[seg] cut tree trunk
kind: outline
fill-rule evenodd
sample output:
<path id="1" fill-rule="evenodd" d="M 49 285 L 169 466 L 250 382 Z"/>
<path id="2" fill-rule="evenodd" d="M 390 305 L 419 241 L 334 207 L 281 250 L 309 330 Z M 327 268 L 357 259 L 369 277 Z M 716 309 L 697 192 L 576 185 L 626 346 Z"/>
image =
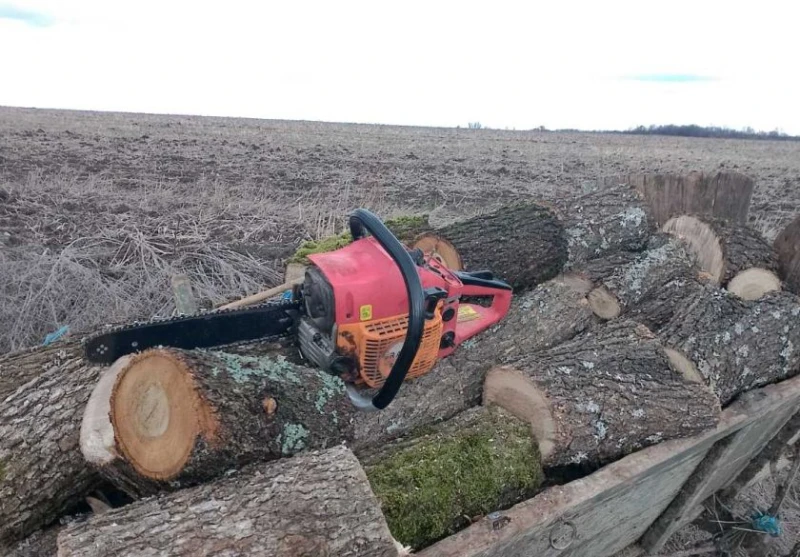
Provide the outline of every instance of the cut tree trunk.
<path id="1" fill-rule="evenodd" d="M 800 216 L 797 216 L 776 238 L 773 245 L 778 257 L 780 268 L 780 276 L 785 281 L 786 289 L 800 295 Z"/>
<path id="2" fill-rule="evenodd" d="M 556 201 L 556 205 L 562 218 L 568 242 L 569 254 L 566 270 L 579 270 L 586 262 L 618 252 L 628 251 L 632 252 L 644 250 L 654 229 L 654 224 L 649 214 L 649 208 L 642 195 L 629 185 L 613 185 L 579 196 Z"/>
<path id="3" fill-rule="evenodd" d="M 485 384 L 484 403 L 497 405 L 531 424 L 546 468 L 574 465 L 593 467 L 607 463 L 656 442 L 695 435 L 716 426 L 721 406 L 712 392 L 695 377 L 685 375 L 671 363 L 666 350 L 645 327 L 630 321 L 620 320 L 595 328 L 551 349 L 521 357 L 494 368 L 488 373 Z"/>
<path id="4" fill-rule="evenodd" d="M 498 363 L 507 358 L 552 347 L 573 337 L 599 321 L 593 314 L 586 297 L 593 285 L 581 277 L 573 274 L 559 276 L 538 286 L 534 289 L 517 296 L 513 302 L 512 309 L 492 334 L 492 341 L 496 355 L 492 363 Z"/>
<path id="5" fill-rule="evenodd" d="M 373 490 L 380 501 L 391 532 L 396 539 L 405 545 L 418 549 L 459 530 L 470 523 L 471 518 L 507 508 L 520 501 L 533 496 L 542 483 L 543 477 L 538 450 L 529 425 L 498 409 L 480 407 L 468 410 L 449 420 L 427 429 L 424 434 L 387 445 L 361 459 Z"/>
<path id="6" fill-rule="evenodd" d="M 528 289 L 554 277 L 561 271 L 567 259 L 567 237 L 562 223 L 551 209 L 533 202 L 503 207 L 492 213 L 474 217 L 445 226 L 436 230 L 436 235 L 449 241 L 459 254 L 465 269 L 472 271 L 482 269 L 489 269 L 499 278 L 506 281 L 518 290 Z"/>
<path id="7" fill-rule="evenodd" d="M 82 499 L 99 480 L 95 472 L 86 465 L 79 447 L 79 432 L 85 404 L 90 395 L 102 368 L 94 366 L 87 366 L 73 348 L 62 351 L 58 346 L 43 348 L 16 356 L 15 365 L 20 369 L 28 370 L 37 375 L 0 401 L 0 541 L 22 538 L 65 513 Z"/>
<path id="8" fill-rule="evenodd" d="M 355 456 L 343 446 L 317 453 L 310 453 L 267 464 L 254 465 L 213 483 L 137 502 L 68 526 L 58 535 L 58 556 L 63 557 L 158 555 L 194 556 L 201 555 L 305 556 L 395 557 L 400 554 L 364 472 Z"/>
<path id="9" fill-rule="evenodd" d="M 708 273 L 713 280 L 741 298 L 749 300 L 754 300 L 771 291 L 780 290 L 782 284 L 777 274 L 778 260 L 774 250 L 758 232 L 744 225 L 732 225 L 723 221 L 686 215 L 682 215 L 669 220 L 664 226 L 663 230 L 684 240 L 688 245 L 691 252 L 696 256 L 700 269 Z"/>
<path id="10" fill-rule="evenodd" d="M 683 301 L 676 310 L 670 322 L 662 328 L 659 334 L 664 344 L 684 357 L 718 396 L 723 405 L 730 403 L 739 393 L 790 377 L 800 372 L 800 300 L 793 294 L 786 292 L 772 292 L 755 301 L 744 301 L 711 285 L 705 285 Z"/>
<path id="11" fill-rule="evenodd" d="M 638 254 L 626 264 L 622 265 L 606 276 L 587 296 L 590 306 L 596 315 L 604 319 L 617 318 L 621 313 L 629 311 L 651 298 L 658 295 L 665 285 L 676 279 L 688 279 L 698 275 L 693 258 L 680 240 L 663 235 L 658 235 L 653 237 L 647 250 Z"/>
<path id="12" fill-rule="evenodd" d="M 61 369 L 63 364 L 67 363 L 71 366 L 78 367 L 82 365 L 78 360 L 81 356 L 82 347 L 80 341 L 68 341 L 64 340 L 45 347 L 39 347 L 11 353 L 0 356 L 0 402 L 21 386 L 49 370 L 56 369 Z M 64 372 L 70 372 L 73 368 L 67 368 Z"/>
<path id="13" fill-rule="evenodd" d="M 586 262 L 579 267 L 575 272 L 585 279 L 594 284 L 602 283 L 605 279 L 617 273 L 620 268 L 625 267 L 634 262 L 641 252 L 622 251 L 609 254 L 603 257 Z"/>
<path id="14" fill-rule="evenodd" d="M 685 175 L 669 174 L 637 174 L 628 176 L 625 181 L 637 187 L 648 201 L 657 226 L 661 226 L 673 217 L 686 214 L 704 215 L 743 224 L 747 222 L 750 204 L 755 184 L 753 180 L 747 176 L 736 172 L 722 172 L 708 173 L 695 171 Z"/>
<path id="15" fill-rule="evenodd" d="M 201 350 L 189 351 L 169 348 L 148 350 L 112 367 L 97 385 L 85 413 L 81 442 L 84 455 L 105 477 L 134 497 L 155 493 L 161 490 L 195 485 L 252 461 L 269 460 L 291 455 L 307 448 L 325 448 L 353 439 L 353 410 L 340 380 L 323 372 L 290 363 L 283 354 L 267 353 L 259 357 L 225 352 Z"/>
<path id="16" fill-rule="evenodd" d="M 97 385 L 86 411 L 81 439 L 84 456 L 110 481 L 134 497 L 194 485 L 224 474 L 228 470 L 256 460 L 272 460 L 304 450 L 326 448 L 345 441 L 358 450 L 366 450 L 424 425 L 447 418 L 479 402 L 484 365 L 482 358 L 473 364 L 466 362 L 456 371 L 451 357 L 425 376 L 406 383 L 390 406 L 379 413 L 357 412 L 349 400 L 342 381 L 324 372 L 290 363 L 282 353 L 247 351 L 245 355 L 214 351 L 159 349 L 140 354 L 117 372 L 109 372 Z"/>
<path id="17" fill-rule="evenodd" d="M 690 277 L 673 279 L 664 284 L 650 296 L 646 297 L 633 306 L 629 308 L 626 314 L 626 318 L 639 322 L 655 332 L 659 332 L 665 325 L 671 321 L 676 311 L 686 299 L 691 297 L 704 288 L 705 284 L 711 283 L 701 276 L 697 278 Z"/>

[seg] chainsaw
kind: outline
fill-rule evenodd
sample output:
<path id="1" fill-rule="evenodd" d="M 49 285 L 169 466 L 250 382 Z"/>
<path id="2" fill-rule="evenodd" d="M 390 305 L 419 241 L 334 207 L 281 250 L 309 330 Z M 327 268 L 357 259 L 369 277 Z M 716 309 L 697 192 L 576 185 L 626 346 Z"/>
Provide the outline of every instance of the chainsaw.
<path id="1" fill-rule="evenodd" d="M 303 282 L 295 286 L 287 299 L 241 309 L 220 311 L 128 326 L 98 335 L 84 342 L 85 357 L 92 362 L 110 364 L 122 356 L 149 348 L 165 346 L 187 349 L 216 347 L 285 336 L 294 337 L 304 358 L 320 368 L 341 378 L 354 405 L 361 410 L 381 410 L 391 403 L 404 381 L 424 375 L 432 369 L 436 361 L 451 354 L 457 346 L 503 319 L 510 308 L 512 288 L 488 271 L 468 272 L 450 270 L 434 255 L 404 246 L 374 214 L 364 209 L 358 209 L 350 215 L 349 224 L 353 242 L 332 252 L 311 254 Z M 378 389 L 374 396 L 366 396 L 366 389 Z"/>

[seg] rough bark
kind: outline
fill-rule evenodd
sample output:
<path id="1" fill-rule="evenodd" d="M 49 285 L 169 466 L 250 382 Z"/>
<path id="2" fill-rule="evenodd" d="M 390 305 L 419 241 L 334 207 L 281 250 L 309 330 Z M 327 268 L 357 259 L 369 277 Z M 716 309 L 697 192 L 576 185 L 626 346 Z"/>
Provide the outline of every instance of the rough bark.
<path id="1" fill-rule="evenodd" d="M 661 441 L 695 435 L 715 426 L 720 413 L 719 402 L 711 392 L 694 378 L 686 376 L 672 364 L 665 349 L 645 327 L 629 321 L 620 320 L 595 328 L 549 350 L 522 356 L 490 370 L 485 381 L 484 403 L 498 405 L 520 418 L 530 422 L 537 439 L 545 468 L 572 465 L 595 466 L 612 461 L 644 447 Z"/>
<path id="2" fill-rule="evenodd" d="M 642 192 L 648 202 L 657 225 L 661 226 L 674 216 L 686 214 L 705 215 L 740 223 L 746 223 L 755 183 L 750 177 L 739 173 L 726 171 L 711 173 L 695 171 L 684 175 L 670 174 L 640 174 L 628 176 L 626 180 Z"/>
<path id="3" fill-rule="evenodd" d="M 61 528 L 58 526 L 53 526 L 35 532 L 26 538 L 10 546 L 4 548 L 0 543 L 0 553 L 5 557 L 55 557 L 57 552 L 57 536 Z"/>
<path id="4" fill-rule="evenodd" d="M 190 555 L 312 556 L 383 557 L 398 556 L 399 552 L 362 468 L 353 454 L 342 446 L 317 453 L 309 453 L 267 464 L 254 465 L 216 482 L 170 494 L 146 499 L 69 526 L 58 535 L 59 557 Z"/>
<path id="5" fill-rule="evenodd" d="M 724 407 L 742 392 L 793 376 L 800 370 L 800 300 L 789 292 L 772 292 L 755 301 L 744 301 L 711 285 L 705 285 L 683 301 L 676 310 L 671 320 L 659 333 L 665 345 L 677 351 L 691 361 L 703 379 L 715 391 Z"/>
<path id="6" fill-rule="evenodd" d="M 689 279 L 697 274 L 693 258 L 680 240 L 659 235 L 650 242 L 648 249 L 638 254 L 626 264 L 622 265 L 606 276 L 588 296 L 589 304 L 596 315 L 604 319 L 614 318 L 639 306 L 660 293 L 664 286 L 674 280 Z"/>
<path id="7" fill-rule="evenodd" d="M 471 409 L 431 428 L 425 428 L 423 434 L 391 444 L 361 459 L 374 492 L 379 500 L 393 536 L 402 543 L 418 549 L 459 530 L 470 523 L 470 518 L 506 508 L 533 495 L 541 485 L 543 477 L 537 445 L 527 424 L 500 410 L 480 407 Z"/>
<path id="8" fill-rule="evenodd" d="M 764 282 L 757 294 L 742 297 L 749 299 L 756 299 L 768 291 L 780 289 L 780 282 L 777 276 L 778 260 L 774 250 L 758 232 L 747 226 L 709 218 L 684 215 L 669 220 L 663 227 L 664 231 L 682 238 L 696 257 L 701 270 L 709 273 L 714 281 L 723 286 L 734 285 L 732 289 L 738 294 L 747 291 L 748 276 L 757 282 Z M 743 274 L 753 269 L 761 270 L 760 275 Z"/>
<path id="9" fill-rule="evenodd" d="M 589 282 L 576 275 L 568 274 L 559 276 L 538 286 L 534 289 L 515 297 L 513 308 L 506 318 L 492 334 L 492 342 L 498 355 L 496 362 L 517 355 L 549 348 L 572 338 L 598 321 L 592 312 L 586 297 L 592 286 Z"/>
<path id="10" fill-rule="evenodd" d="M 786 289 L 796 294 L 800 294 L 800 216 L 798 216 L 776 237 L 773 246 L 777 254 L 779 262 L 780 275 L 785 283 Z"/>
<path id="11" fill-rule="evenodd" d="M 23 537 L 60 516 L 81 500 L 99 480 L 94 472 L 88 468 L 81 454 L 78 441 L 83 410 L 101 370 L 94 366 L 86 366 L 81 358 L 73 352 L 64 353 L 56 347 L 29 352 L 21 362 L 33 362 L 27 367 L 39 374 L 18 388 L 0 402 L 0 541 Z"/>
<path id="12" fill-rule="evenodd" d="M 460 255 L 466 270 L 489 269 L 498 277 L 508 282 L 517 290 L 529 289 L 556 276 L 562 269 L 567 259 L 567 239 L 564 228 L 554 211 L 538 203 L 523 203 L 501 208 L 495 212 L 456 222 L 438 229 L 436 233 L 452 243 Z"/>
<path id="13" fill-rule="evenodd" d="M 649 238 L 654 229 L 654 225 L 648 213 L 649 209 L 643 197 L 633 187 L 626 185 L 613 185 L 579 196 L 556 201 L 556 205 L 562 218 L 568 242 L 569 254 L 566 270 L 579 270 L 584 263 L 618 252 L 627 251 L 640 251 L 646 247 Z"/>
<path id="14" fill-rule="evenodd" d="M 39 347 L 11 353 L 0 356 L 0 400 L 5 398 L 21 386 L 45 372 L 52 369 L 62 369 L 66 373 L 70 373 L 73 369 L 60 367 L 67 361 L 70 366 L 79 367 L 83 364 L 78 360 L 81 353 L 81 345 L 79 341 L 61 341 L 45 347 Z"/>
<path id="15" fill-rule="evenodd" d="M 603 257 L 589 261 L 581 265 L 575 272 L 587 280 L 594 284 L 600 283 L 604 280 L 617 272 L 619 268 L 625 267 L 633 262 L 639 256 L 641 252 L 622 251 L 609 254 Z"/>
<path id="16" fill-rule="evenodd" d="M 658 290 L 629 309 L 625 318 L 637 321 L 655 332 L 659 332 L 672 318 L 685 299 L 691 297 L 704 288 L 704 284 L 708 284 L 708 280 L 701 278 L 686 277 L 673 279 L 664 284 Z"/>

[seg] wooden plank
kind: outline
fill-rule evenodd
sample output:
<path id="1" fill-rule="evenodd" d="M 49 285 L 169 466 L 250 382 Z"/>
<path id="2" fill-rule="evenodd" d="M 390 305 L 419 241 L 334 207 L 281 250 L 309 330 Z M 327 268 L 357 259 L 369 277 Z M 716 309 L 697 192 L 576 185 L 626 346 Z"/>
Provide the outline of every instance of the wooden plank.
<path id="1" fill-rule="evenodd" d="M 460 532 L 418 553 L 419 557 L 528 557 L 533 555 L 544 557 L 602 557 L 611 555 L 637 540 L 670 504 L 684 484 L 716 442 L 761 420 L 773 424 L 778 420 L 774 411 L 780 408 L 787 412 L 789 406 L 800 404 L 800 377 L 747 393 L 723 412 L 718 427 L 698 437 L 661 443 L 628 456 L 582 479 L 548 489 L 535 497 L 500 513 L 497 517 L 487 516 Z"/>
<path id="2" fill-rule="evenodd" d="M 718 442 L 712 449 L 666 510 L 648 530 L 640 541 L 640 545 L 649 552 L 658 553 L 671 536 L 689 522 L 706 500 L 720 490 L 731 484 L 747 465 L 766 445 L 769 441 L 798 410 L 799 401 L 788 401 L 782 405 L 764 413 L 759 419 L 730 436 Z"/>

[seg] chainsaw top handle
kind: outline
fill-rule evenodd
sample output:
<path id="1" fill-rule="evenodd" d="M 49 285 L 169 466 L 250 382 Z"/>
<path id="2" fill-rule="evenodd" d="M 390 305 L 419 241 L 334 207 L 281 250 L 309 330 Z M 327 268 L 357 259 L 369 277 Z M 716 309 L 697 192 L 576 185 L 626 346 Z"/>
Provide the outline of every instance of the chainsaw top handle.
<path id="1" fill-rule="evenodd" d="M 358 409 L 370 411 L 382 410 L 392 402 L 400 388 L 415 358 L 423 337 L 425 317 L 425 295 L 416 265 L 407 250 L 377 216 L 365 209 L 357 209 L 351 215 L 349 221 L 350 230 L 354 241 L 364 237 L 366 228 L 396 263 L 403 277 L 409 302 L 408 325 L 404 342 L 391 370 L 379 392 L 371 399 L 360 394 L 352 385 L 348 385 L 348 393 L 351 400 Z"/>

